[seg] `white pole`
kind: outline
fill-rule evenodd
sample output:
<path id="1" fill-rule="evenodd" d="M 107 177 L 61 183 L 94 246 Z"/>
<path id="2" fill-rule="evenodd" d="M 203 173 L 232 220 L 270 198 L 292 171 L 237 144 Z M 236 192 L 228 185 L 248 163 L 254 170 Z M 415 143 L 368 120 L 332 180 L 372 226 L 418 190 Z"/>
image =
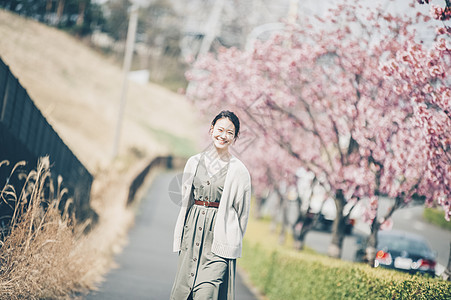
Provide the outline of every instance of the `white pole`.
<path id="1" fill-rule="evenodd" d="M 124 60 L 123 69 L 123 79 L 121 95 L 116 127 L 113 149 L 112 158 L 114 159 L 118 154 L 119 143 L 120 141 L 121 129 L 123 120 L 126 101 L 127 92 L 128 84 L 128 74 L 130 70 L 133 55 L 135 38 L 136 34 L 137 25 L 138 17 L 138 6 L 135 4 L 133 4 L 130 10 L 130 15 L 127 34 L 126 40 L 126 44 Z"/>
<path id="2" fill-rule="evenodd" d="M 222 24 L 221 19 L 222 12 L 224 5 L 225 0 L 215 0 L 214 6 L 212 10 L 207 24 L 206 25 L 206 32 L 202 41 L 202 43 L 198 54 L 200 55 L 208 53 L 210 49 L 212 43 L 214 39 L 218 34 Z"/>
<path id="3" fill-rule="evenodd" d="M 209 52 L 212 43 L 214 39 L 218 34 L 220 30 L 222 24 L 221 19 L 222 12 L 224 5 L 225 0 L 216 0 L 210 14 L 210 16 L 205 27 L 206 27 L 205 33 L 199 50 L 197 55 L 198 57 Z M 189 94 L 192 88 L 192 81 L 189 81 L 186 90 L 186 94 Z"/>
<path id="4" fill-rule="evenodd" d="M 290 0 L 290 3 L 288 13 L 287 15 L 289 24 L 290 23 L 295 23 L 298 16 L 299 2 L 299 0 Z"/>

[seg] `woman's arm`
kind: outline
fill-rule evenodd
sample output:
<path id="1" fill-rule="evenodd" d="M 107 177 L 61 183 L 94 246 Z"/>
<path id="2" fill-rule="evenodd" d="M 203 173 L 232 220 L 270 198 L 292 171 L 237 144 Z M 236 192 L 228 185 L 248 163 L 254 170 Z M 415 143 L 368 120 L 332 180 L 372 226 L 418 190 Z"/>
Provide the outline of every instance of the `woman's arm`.
<path id="1" fill-rule="evenodd" d="M 238 217 L 239 217 L 240 228 L 243 236 L 244 236 L 246 229 L 250 211 L 251 193 L 251 186 L 249 183 L 244 190 L 242 198 L 237 208 Z"/>

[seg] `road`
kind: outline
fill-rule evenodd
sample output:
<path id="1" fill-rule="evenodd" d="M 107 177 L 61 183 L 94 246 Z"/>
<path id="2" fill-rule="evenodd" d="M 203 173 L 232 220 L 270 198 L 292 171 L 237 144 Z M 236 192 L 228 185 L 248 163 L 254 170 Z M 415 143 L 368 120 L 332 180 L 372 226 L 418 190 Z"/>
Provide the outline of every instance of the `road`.
<path id="1" fill-rule="evenodd" d="M 129 232 L 129 241 L 123 252 L 115 259 L 119 267 L 107 274 L 105 282 L 100 286 L 99 290 L 89 294 L 85 299 L 96 300 L 104 299 L 113 300 L 134 299 L 132 300 L 147 299 L 163 300 L 169 298 L 176 271 L 178 255 L 172 252 L 172 234 L 179 208 L 169 197 L 168 188 L 170 182 L 177 174 L 173 172 L 165 172 L 158 175 L 143 198 L 136 218 L 134 227 Z M 236 294 L 236 300 L 252 300 L 257 299 L 244 284 L 238 271 L 237 273 Z"/>

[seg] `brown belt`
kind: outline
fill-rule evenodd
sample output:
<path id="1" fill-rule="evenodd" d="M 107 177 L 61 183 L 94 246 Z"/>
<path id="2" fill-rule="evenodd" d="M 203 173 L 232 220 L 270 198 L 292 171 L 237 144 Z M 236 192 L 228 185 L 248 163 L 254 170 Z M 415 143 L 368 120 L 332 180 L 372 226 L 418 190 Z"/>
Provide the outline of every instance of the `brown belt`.
<path id="1" fill-rule="evenodd" d="M 195 199 L 194 204 L 203 206 L 208 207 L 213 207 L 218 208 L 219 206 L 219 202 L 214 202 L 204 201 L 196 200 Z"/>

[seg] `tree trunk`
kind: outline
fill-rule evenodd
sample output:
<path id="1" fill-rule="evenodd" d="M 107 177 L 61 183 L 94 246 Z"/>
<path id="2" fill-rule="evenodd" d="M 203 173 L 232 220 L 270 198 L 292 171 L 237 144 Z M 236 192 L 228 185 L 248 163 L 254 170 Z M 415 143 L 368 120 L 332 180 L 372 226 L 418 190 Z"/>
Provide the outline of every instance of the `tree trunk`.
<path id="1" fill-rule="evenodd" d="M 377 206 L 376 216 L 373 221 L 371 225 L 371 231 L 365 251 L 365 256 L 364 260 L 371 266 L 374 267 L 375 260 L 376 256 L 377 244 L 378 242 L 377 235 L 383 222 L 391 217 L 394 212 L 400 207 L 401 207 L 404 199 L 400 196 L 395 198 L 395 202 L 391 208 L 387 212 L 380 222 L 379 215 L 379 203 Z"/>
<path id="2" fill-rule="evenodd" d="M 303 250 L 303 249 L 305 245 L 305 238 L 307 234 L 313 227 L 315 221 L 313 216 L 310 212 L 309 208 L 306 213 L 307 214 L 301 214 L 296 222 L 293 227 L 294 248 L 298 250 Z"/>
<path id="3" fill-rule="evenodd" d="M 336 258 L 341 258 L 343 242 L 345 237 L 346 221 L 347 217 L 343 216 L 343 211 L 345 203 L 346 202 L 342 190 L 337 190 L 335 197 L 335 202 L 337 211 L 335 220 L 334 220 L 332 232 L 332 240 L 329 246 L 328 251 L 328 256 Z"/>
<path id="4" fill-rule="evenodd" d="M 448 263 L 447 267 L 442 275 L 443 280 L 451 281 L 451 241 L 450 244 L 450 250 L 449 254 Z"/>
<path id="5" fill-rule="evenodd" d="M 311 187 L 310 192 L 308 199 L 303 199 L 308 201 L 308 207 L 305 214 L 302 214 L 301 208 L 303 201 L 298 192 L 297 200 L 299 216 L 293 227 L 294 248 L 298 250 L 303 250 L 305 245 L 305 239 L 308 232 L 314 227 L 318 220 L 319 214 L 313 214 L 311 211 L 311 207 L 312 199 L 314 194 L 313 193 L 314 187 L 317 181 L 316 182 L 316 177 L 312 179 L 310 187 Z M 321 212 L 322 208 L 321 206 L 320 210 Z"/>
<path id="6" fill-rule="evenodd" d="M 82 0 L 84 1 L 80 1 L 79 6 L 79 12 L 76 24 L 78 26 L 82 26 L 84 22 L 84 18 L 86 7 L 86 1 Z"/>
<path id="7" fill-rule="evenodd" d="M 266 198 L 260 195 L 255 198 L 256 199 L 254 213 L 254 218 L 259 219 L 263 218 L 262 217 L 262 207 L 265 202 Z"/>
<path id="8" fill-rule="evenodd" d="M 299 250 L 303 249 L 303 241 L 301 241 L 301 237 L 300 234 L 301 234 L 304 223 L 304 217 L 301 211 L 301 209 L 302 201 L 298 193 L 296 200 L 298 216 L 293 226 L 292 231 L 294 242 L 294 248 Z"/>
<path id="9" fill-rule="evenodd" d="M 279 236 L 279 242 L 280 244 L 284 244 L 286 239 L 286 229 L 288 225 L 287 210 L 287 199 L 281 195 L 281 201 L 280 206 L 282 215 L 280 216 L 282 217 L 281 224 L 281 230 Z"/>
<path id="10" fill-rule="evenodd" d="M 366 262 L 371 266 L 374 267 L 375 260 L 376 256 L 377 244 L 378 240 L 377 239 L 377 235 L 380 228 L 380 224 L 376 217 L 373 221 L 371 225 L 371 231 L 365 251 L 365 255 L 364 260 Z"/>
<path id="11" fill-rule="evenodd" d="M 65 2 L 65 0 L 59 0 L 58 4 L 57 13 L 57 22 L 55 23 L 59 24 L 61 23 L 64 10 Z"/>
<path id="12" fill-rule="evenodd" d="M 9 6 L 9 10 L 12 11 L 16 11 L 17 6 L 21 3 L 20 2 L 16 0 L 12 0 L 11 2 L 10 0 Z"/>
<path id="13" fill-rule="evenodd" d="M 46 7 L 45 18 L 44 18 L 46 23 L 49 23 L 50 21 L 50 16 L 52 8 L 52 0 L 47 0 Z"/>

